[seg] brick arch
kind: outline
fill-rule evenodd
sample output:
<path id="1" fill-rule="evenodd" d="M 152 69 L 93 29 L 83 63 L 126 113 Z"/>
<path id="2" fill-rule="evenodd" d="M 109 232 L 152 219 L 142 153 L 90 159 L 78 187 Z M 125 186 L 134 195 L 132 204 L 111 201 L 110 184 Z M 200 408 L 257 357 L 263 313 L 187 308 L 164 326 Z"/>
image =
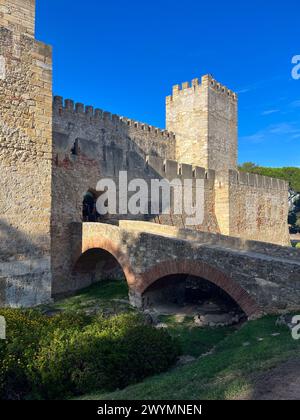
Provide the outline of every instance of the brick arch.
<path id="1" fill-rule="evenodd" d="M 135 273 L 131 267 L 130 261 L 126 253 L 123 252 L 120 247 L 111 240 L 107 238 L 101 237 L 92 237 L 85 240 L 81 247 L 75 253 L 73 260 L 73 271 L 80 257 L 81 257 L 88 251 L 94 249 L 104 250 L 113 256 L 119 264 L 123 271 L 127 282 L 129 287 L 132 287 L 141 281 L 140 277 Z"/>
<path id="2" fill-rule="evenodd" d="M 142 274 L 141 278 L 135 288 L 138 293 L 143 294 L 147 289 L 151 285 L 158 280 L 169 275 L 182 274 L 190 275 L 203 278 L 209 281 L 219 287 L 227 293 L 240 307 L 244 311 L 248 318 L 258 317 L 262 314 L 262 310 L 257 304 L 252 296 L 236 282 L 224 273 L 206 263 L 187 260 L 170 260 L 159 263 Z"/>

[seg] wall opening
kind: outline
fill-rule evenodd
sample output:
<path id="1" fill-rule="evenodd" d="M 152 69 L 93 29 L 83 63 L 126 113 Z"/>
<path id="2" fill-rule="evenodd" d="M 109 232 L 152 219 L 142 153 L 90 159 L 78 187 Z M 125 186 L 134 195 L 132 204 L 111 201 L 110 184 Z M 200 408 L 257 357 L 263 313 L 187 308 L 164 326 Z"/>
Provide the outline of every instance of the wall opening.
<path id="1" fill-rule="evenodd" d="M 74 143 L 72 148 L 71 149 L 71 154 L 74 156 L 79 156 L 80 152 L 79 141 L 77 138 Z"/>
<path id="2" fill-rule="evenodd" d="M 126 281 L 125 275 L 122 268 L 114 256 L 108 252 L 102 249 L 98 249 L 90 249 L 81 255 L 74 266 L 73 275 L 78 285 L 78 289 L 90 286 L 92 284 L 106 280 L 117 281 Z"/>
<path id="3" fill-rule="evenodd" d="M 195 322 L 201 326 L 212 325 L 231 325 L 239 323 L 247 319 L 246 315 L 239 305 L 221 288 L 209 281 L 203 278 L 184 274 L 176 274 L 167 276 L 159 279 L 147 288 L 143 295 L 143 307 L 148 310 L 163 315 L 181 315 L 194 317 Z"/>
<path id="4" fill-rule="evenodd" d="M 100 220 L 100 216 L 98 212 L 97 211 L 96 204 L 98 196 L 97 195 L 94 191 L 90 190 L 88 190 L 85 194 L 83 199 L 82 214 L 82 218 L 83 222 L 99 222 Z"/>

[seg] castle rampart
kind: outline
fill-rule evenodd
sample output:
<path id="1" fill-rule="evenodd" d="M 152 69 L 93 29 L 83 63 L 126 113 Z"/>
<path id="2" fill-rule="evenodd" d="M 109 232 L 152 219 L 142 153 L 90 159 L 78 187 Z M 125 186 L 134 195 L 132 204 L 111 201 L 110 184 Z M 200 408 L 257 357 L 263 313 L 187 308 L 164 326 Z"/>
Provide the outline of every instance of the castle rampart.
<path id="1" fill-rule="evenodd" d="M 230 171 L 228 191 L 229 210 L 229 235 L 236 236 L 253 240 L 261 240 L 272 243 L 284 245 L 290 243 L 289 234 L 287 227 L 286 221 L 288 217 L 288 207 L 286 204 L 288 200 L 288 191 L 289 185 L 286 181 L 244 172 Z"/>
<path id="2" fill-rule="evenodd" d="M 172 95 L 166 99 L 167 131 L 57 96 L 52 97 L 52 52 L 50 47 L 34 39 L 35 0 L 0 0 L 0 260 L 0 305 L 30 306 L 49 300 L 51 296 L 71 291 L 81 287 L 72 276 L 72 240 L 71 223 L 82 223 L 84 195 L 89 191 L 97 197 L 96 186 L 99 180 L 108 177 L 118 181 L 119 171 L 128 171 L 128 179 L 141 178 L 148 183 L 154 178 L 204 180 L 204 219 L 202 224 L 194 227 L 196 231 L 225 235 L 282 245 L 289 245 L 287 218 L 288 208 L 288 184 L 283 181 L 237 171 L 237 95 L 208 75 L 173 87 Z M 172 206 L 169 214 L 149 214 L 148 219 L 162 225 L 186 228 L 186 214 L 175 215 Z M 145 221 L 144 215 L 126 216 L 117 214 L 107 216 L 104 222 L 114 223 L 125 217 Z"/>
<path id="3" fill-rule="evenodd" d="M 260 174 L 249 173 L 241 171 L 237 171 L 229 170 L 229 180 L 232 185 L 244 185 L 244 186 L 260 188 L 264 189 L 281 190 L 286 192 L 289 186 L 289 183 L 283 180 L 264 176 L 258 175 Z"/>
<path id="4" fill-rule="evenodd" d="M 82 131 L 81 137 L 88 137 L 101 143 L 105 144 L 113 139 L 122 146 L 129 142 L 133 148 L 138 148 L 143 155 L 150 154 L 157 154 L 165 158 L 175 159 L 175 134 L 152 126 L 144 123 L 139 122 L 98 109 L 91 106 L 86 106 L 80 103 L 76 103 L 72 100 L 68 99 L 65 100 L 61 97 L 55 96 L 53 102 L 54 131 L 67 133 L 72 139 L 74 131 L 79 135 Z"/>
<path id="5" fill-rule="evenodd" d="M 127 171 L 129 181 L 137 178 L 146 180 L 150 189 L 151 180 L 165 178 L 171 180 L 178 178 L 182 181 L 186 179 L 204 179 L 204 224 L 194 227 L 200 231 L 219 232 L 218 225 L 214 214 L 215 200 L 214 188 L 215 180 L 215 171 L 186 164 L 181 164 L 176 161 L 153 155 L 147 155 L 129 141 L 125 142 L 122 136 L 119 140 L 115 137 L 111 138 L 111 133 L 107 144 L 101 137 L 97 138 L 86 136 L 95 140 L 76 137 L 83 132 L 76 132 L 70 141 L 66 129 L 64 134 L 54 131 L 54 156 L 55 163 L 53 167 L 53 218 L 58 221 L 52 227 L 52 248 L 53 262 L 52 269 L 54 274 L 53 287 L 54 294 L 60 294 L 77 289 L 78 285 L 70 274 L 72 267 L 69 230 L 70 222 L 82 222 L 82 215 L 83 197 L 87 191 L 95 191 L 99 179 L 110 178 L 114 180 L 118 188 L 120 171 Z M 175 215 L 172 209 L 169 214 L 153 214 L 146 217 L 142 215 L 133 218 L 139 220 L 150 220 L 160 224 L 165 224 L 182 228 L 186 227 L 186 215 Z M 132 219 L 134 216 L 120 214 L 102 218 L 102 221 L 109 220 Z M 77 138 L 78 154 L 72 154 L 71 149 L 74 138 Z M 97 132 L 99 129 L 98 123 L 96 124 Z"/>

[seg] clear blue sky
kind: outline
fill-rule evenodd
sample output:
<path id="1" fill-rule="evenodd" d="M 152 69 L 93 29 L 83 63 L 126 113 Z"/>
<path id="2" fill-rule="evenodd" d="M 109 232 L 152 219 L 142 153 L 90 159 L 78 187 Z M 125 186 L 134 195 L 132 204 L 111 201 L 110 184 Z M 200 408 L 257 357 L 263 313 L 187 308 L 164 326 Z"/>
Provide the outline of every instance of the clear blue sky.
<path id="1" fill-rule="evenodd" d="M 291 78 L 292 57 L 300 54 L 300 0 L 205 1 L 189 0 L 182 1 L 160 0 L 143 1 L 129 0 L 104 1 L 100 0 L 37 0 L 37 38 L 52 45 L 54 49 L 54 93 L 84 103 L 160 127 L 165 127 L 165 114 L 164 97 L 170 94 L 172 85 L 193 79 L 207 73 L 212 73 L 217 80 L 239 93 L 239 162 L 250 161 L 269 166 L 300 166 L 300 81 Z"/>

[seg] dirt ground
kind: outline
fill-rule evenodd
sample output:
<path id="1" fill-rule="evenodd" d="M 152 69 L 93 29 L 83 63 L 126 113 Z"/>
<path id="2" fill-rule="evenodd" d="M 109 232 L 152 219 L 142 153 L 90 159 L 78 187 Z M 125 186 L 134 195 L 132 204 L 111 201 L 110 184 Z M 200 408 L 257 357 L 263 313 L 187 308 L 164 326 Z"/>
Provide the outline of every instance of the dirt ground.
<path id="1" fill-rule="evenodd" d="M 240 399 L 247 400 L 300 400 L 300 355 L 299 358 L 294 358 L 263 374 L 258 375 L 253 378 L 253 390 L 246 395 L 245 395 Z"/>

